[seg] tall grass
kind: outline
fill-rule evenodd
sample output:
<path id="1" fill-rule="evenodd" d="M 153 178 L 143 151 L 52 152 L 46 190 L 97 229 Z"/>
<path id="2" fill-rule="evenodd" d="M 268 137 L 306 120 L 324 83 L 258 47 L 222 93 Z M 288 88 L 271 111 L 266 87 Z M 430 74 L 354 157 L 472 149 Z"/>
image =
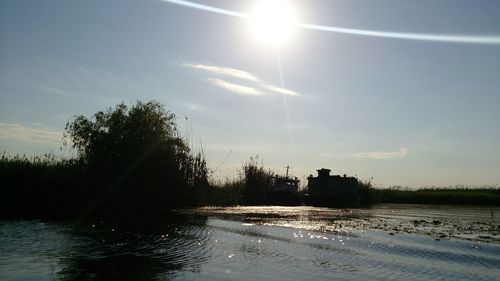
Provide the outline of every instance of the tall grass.
<path id="1" fill-rule="evenodd" d="M 274 172 L 265 169 L 261 160 L 259 163 L 259 156 L 251 157 L 249 161 L 243 165 L 242 170 L 244 185 L 244 191 L 243 189 L 245 203 L 251 205 L 259 205 L 266 204 L 267 195 L 271 190 L 271 179 L 274 175 Z"/>
<path id="2" fill-rule="evenodd" d="M 17 155 L 11 156 L 3 152 L 0 161 L 0 175 L 2 188 L 0 190 L 0 216 L 4 217 L 17 217 L 34 218 L 38 217 L 53 218 L 68 218 L 75 215 L 78 204 L 77 199 L 82 191 L 83 186 L 86 181 L 86 168 L 81 161 L 74 159 L 66 159 L 58 157 L 53 154 L 45 154 L 41 156 L 37 156 L 29 157 L 25 155 Z"/>
<path id="3" fill-rule="evenodd" d="M 458 187 L 432 188 L 412 189 L 408 189 L 397 187 L 382 189 L 372 189 L 377 202 L 382 203 L 396 203 L 419 204 L 446 204 L 469 205 L 483 205 L 500 206 L 500 190 L 497 186 L 481 187 L 468 187 L 460 186 Z"/>
<path id="4" fill-rule="evenodd" d="M 358 180 L 358 192 L 360 200 L 360 206 L 364 206 L 372 205 L 378 202 L 374 187 L 372 186 L 371 179 L 369 180 Z"/>
<path id="5" fill-rule="evenodd" d="M 207 200 L 207 205 L 262 205 L 267 203 L 268 196 L 271 190 L 271 179 L 275 173 L 270 170 L 265 168 L 262 161 L 258 156 L 253 156 L 246 162 L 242 166 L 238 173 L 237 178 L 233 179 L 226 178 L 226 181 L 213 181 L 212 186 L 208 193 Z"/>
<path id="6" fill-rule="evenodd" d="M 206 196 L 206 200 L 204 201 L 204 205 L 215 206 L 230 206 L 241 205 L 245 204 L 244 191 L 245 185 L 244 181 L 241 177 L 236 179 L 231 179 L 227 178 L 223 181 L 213 181 L 210 183 L 210 187 L 207 191 Z"/>

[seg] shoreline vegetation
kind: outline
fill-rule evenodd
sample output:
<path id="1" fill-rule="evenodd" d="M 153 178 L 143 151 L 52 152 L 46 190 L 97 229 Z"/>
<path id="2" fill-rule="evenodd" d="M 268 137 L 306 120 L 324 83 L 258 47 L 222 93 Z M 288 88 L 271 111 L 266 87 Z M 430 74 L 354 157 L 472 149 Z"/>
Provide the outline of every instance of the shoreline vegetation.
<path id="1" fill-rule="evenodd" d="M 181 135 L 175 123 L 175 115 L 166 110 L 163 104 L 153 101 L 128 106 L 122 103 L 113 108 L 98 112 L 91 117 L 77 116 L 67 123 L 64 135 L 64 145 L 72 147 L 78 153 L 75 158 L 65 159 L 52 154 L 29 157 L 22 155 L 11 156 L 4 152 L 0 158 L 0 176 L 2 183 L 0 202 L 0 219 L 27 218 L 62 220 L 68 219 L 103 220 L 116 224 L 125 224 L 148 218 L 158 210 L 170 210 L 174 208 L 204 206 L 255 205 L 317 205 L 331 207 L 357 207 L 383 203 L 480 205 L 500 206 L 500 190 L 499 186 L 487 187 L 466 187 L 409 189 L 400 187 L 386 188 L 374 188 L 370 181 L 359 181 L 357 192 L 348 194 L 334 193 L 321 194 L 321 198 L 313 198 L 305 192 L 270 192 L 270 181 L 275 174 L 263 166 L 258 157 L 250 158 L 249 162 L 243 164 L 237 179 L 216 182 L 210 179 L 210 172 L 202 151 L 195 154 Z"/>

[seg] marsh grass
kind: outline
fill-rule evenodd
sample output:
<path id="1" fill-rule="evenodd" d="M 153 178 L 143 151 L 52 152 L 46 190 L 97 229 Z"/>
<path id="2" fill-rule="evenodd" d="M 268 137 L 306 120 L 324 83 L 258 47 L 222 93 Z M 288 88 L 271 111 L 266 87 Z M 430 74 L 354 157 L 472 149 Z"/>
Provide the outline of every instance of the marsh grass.
<path id="1" fill-rule="evenodd" d="M 241 178 L 233 179 L 226 178 L 224 181 L 213 181 L 210 183 L 210 187 L 207 191 L 206 198 L 204 205 L 213 206 L 230 206 L 243 205 L 245 201 L 244 200 L 244 190 L 245 186 L 244 182 Z"/>
<path id="2" fill-rule="evenodd" d="M 371 179 L 369 180 L 358 180 L 358 193 L 361 207 L 362 206 L 368 206 L 377 203 L 377 200 L 375 190 L 373 186 L 372 187 Z"/>
<path id="3" fill-rule="evenodd" d="M 418 204 L 445 204 L 468 205 L 481 205 L 500 206 L 500 188 L 497 186 L 472 187 L 460 186 L 454 187 L 437 187 L 416 189 L 412 189 L 399 187 L 395 187 L 383 189 L 378 189 L 372 188 L 371 190 L 374 195 L 374 197 L 378 203 L 395 203 Z"/>
<path id="4" fill-rule="evenodd" d="M 0 190 L 0 216 L 4 217 L 13 217 L 34 218 L 41 217 L 58 219 L 59 218 L 67 218 L 75 215 L 75 210 L 77 203 L 76 198 L 82 191 L 82 186 L 85 181 L 86 176 L 86 168 L 81 161 L 74 159 L 67 159 L 59 157 L 53 154 L 46 154 L 39 156 L 29 157 L 25 155 L 17 155 L 11 156 L 3 152 L 0 161 L 0 175 L 2 188 Z"/>

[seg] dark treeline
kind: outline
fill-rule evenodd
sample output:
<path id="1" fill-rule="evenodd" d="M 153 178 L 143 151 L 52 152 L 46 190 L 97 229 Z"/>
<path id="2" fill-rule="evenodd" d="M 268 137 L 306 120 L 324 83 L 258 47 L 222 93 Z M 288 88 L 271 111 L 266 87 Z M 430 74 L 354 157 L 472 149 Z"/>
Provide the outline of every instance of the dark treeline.
<path id="1" fill-rule="evenodd" d="M 411 190 L 411 189 L 396 188 L 376 189 L 372 189 L 372 191 L 375 201 L 379 203 L 393 203 L 416 204 L 445 204 L 468 205 L 477 205 L 500 206 L 500 188 L 496 187 L 480 187 L 472 188 L 462 187 L 445 188 L 424 188 Z"/>
<path id="2" fill-rule="evenodd" d="M 2 185 L 0 192 L 0 218 L 86 219 L 107 221 L 116 224 L 140 221 L 150 218 L 174 208 L 209 205 L 298 205 L 306 203 L 323 206 L 340 207 L 365 206 L 377 203 L 473 204 L 500 206 L 500 188 L 474 189 L 425 189 L 421 190 L 381 189 L 373 188 L 370 182 L 359 182 L 355 194 L 327 194 L 318 198 L 307 197 L 307 190 L 298 193 L 286 192 L 272 192 L 271 179 L 275 174 L 264 167 L 256 156 L 243 165 L 238 179 L 209 184 L 209 171 L 203 154 L 193 152 L 179 133 L 175 123 L 175 115 L 166 110 L 162 104 L 154 101 L 146 103 L 139 102 L 131 106 L 120 104 L 113 108 L 98 112 L 91 117 L 77 116 L 67 123 L 64 135 L 65 145 L 72 147 L 77 153 L 77 158 L 64 159 L 51 154 L 36 157 L 2 155 L 0 159 L 0 177 Z"/>

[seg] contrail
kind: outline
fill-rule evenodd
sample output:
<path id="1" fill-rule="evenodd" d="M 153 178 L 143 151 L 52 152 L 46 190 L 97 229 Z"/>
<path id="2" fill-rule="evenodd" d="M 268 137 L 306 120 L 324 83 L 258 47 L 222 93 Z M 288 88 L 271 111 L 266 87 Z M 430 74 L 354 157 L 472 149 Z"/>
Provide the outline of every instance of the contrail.
<path id="1" fill-rule="evenodd" d="M 325 31 L 340 33 L 378 37 L 415 40 L 461 43 L 491 44 L 500 44 L 500 36 L 473 36 L 451 35 L 425 34 L 391 32 L 367 30 L 344 28 L 327 26 L 308 24 L 304 24 L 298 23 L 298 27 L 307 29 Z"/>
<path id="2" fill-rule="evenodd" d="M 400 39 L 427 41 L 442 42 L 459 43 L 482 44 L 487 44 L 500 45 L 500 36 L 488 35 L 482 36 L 435 34 L 405 33 L 358 29 L 346 28 L 302 23 L 297 23 L 297 27 L 305 29 L 338 33 L 367 36 Z M 248 19 L 251 18 L 247 14 L 219 8 L 211 6 L 200 4 L 194 2 L 182 0 L 159 0 L 161 1 L 188 7 L 228 16 L 231 16 L 244 19 Z"/>
<path id="3" fill-rule="evenodd" d="M 162 1 L 167 2 L 192 8 L 220 14 L 236 17 L 241 18 L 248 18 L 248 15 L 246 14 L 228 10 L 215 7 L 196 3 L 195 2 L 180 0 L 159 0 Z"/>

